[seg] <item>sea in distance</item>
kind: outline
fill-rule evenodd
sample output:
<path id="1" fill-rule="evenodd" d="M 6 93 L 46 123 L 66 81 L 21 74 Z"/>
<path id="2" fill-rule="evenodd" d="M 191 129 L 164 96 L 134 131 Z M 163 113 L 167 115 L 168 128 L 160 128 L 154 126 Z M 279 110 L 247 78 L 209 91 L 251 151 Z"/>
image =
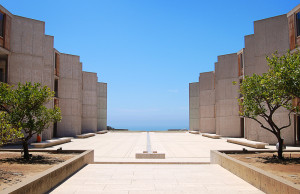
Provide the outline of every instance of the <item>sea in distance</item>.
<path id="1" fill-rule="evenodd" d="M 144 129 L 142 128 L 134 128 L 130 129 L 131 128 L 127 129 L 123 129 L 123 130 L 134 131 L 147 131 L 145 132 L 150 131 L 183 131 L 188 129 L 183 129 L 177 128 L 179 129 L 165 129 L 161 128 L 163 129 L 149 128 Z"/>

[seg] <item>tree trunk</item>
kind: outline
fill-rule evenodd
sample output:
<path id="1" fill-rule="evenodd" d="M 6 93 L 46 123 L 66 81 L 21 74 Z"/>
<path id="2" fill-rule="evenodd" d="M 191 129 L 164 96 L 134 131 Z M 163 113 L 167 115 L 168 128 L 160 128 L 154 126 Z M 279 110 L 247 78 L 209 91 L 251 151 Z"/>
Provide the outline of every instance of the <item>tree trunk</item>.
<path id="1" fill-rule="evenodd" d="M 28 143 L 25 139 L 23 142 L 24 159 L 29 160 L 30 159 L 28 145 Z"/>
<path id="2" fill-rule="evenodd" d="M 283 140 L 280 135 L 280 133 L 277 137 L 279 143 L 278 152 L 278 159 L 283 159 Z"/>

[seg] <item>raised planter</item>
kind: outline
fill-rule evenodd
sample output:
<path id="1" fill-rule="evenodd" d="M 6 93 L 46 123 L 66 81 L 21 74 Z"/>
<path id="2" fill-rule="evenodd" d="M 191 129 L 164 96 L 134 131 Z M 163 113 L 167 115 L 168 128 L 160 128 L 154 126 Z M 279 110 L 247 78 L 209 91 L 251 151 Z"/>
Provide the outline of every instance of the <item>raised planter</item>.
<path id="1" fill-rule="evenodd" d="M 252 185 L 266 193 L 291 194 L 300 194 L 300 186 L 293 183 L 280 177 L 248 164 L 244 162 L 237 160 L 225 154 L 228 153 L 236 153 L 242 151 L 224 151 L 220 152 L 220 151 L 211 150 L 211 164 L 218 164 L 229 171 L 238 176 Z M 268 152 L 274 152 L 274 150 L 268 150 Z M 258 152 L 257 150 L 252 152 Z M 260 152 L 266 152 L 265 150 Z"/>
<path id="2" fill-rule="evenodd" d="M 79 151 L 77 150 L 64 150 L 59 153 L 77 152 L 81 154 L 51 168 L 46 170 L 35 176 L 31 178 L 26 179 L 22 182 L 17 184 L 2 191 L 0 193 L 22 194 L 26 193 L 35 194 L 44 193 L 50 190 L 67 178 L 84 166 L 94 162 L 94 150 Z M 45 152 L 45 150 L 29 150 L 35 152 L 39 151 L 40 152 Z M 51 149 L 46 151 L 51 153 Z M 57 152 L 54 149 L 52 152 Z M 12 151 L 14 150 L 9 150 Z"/>

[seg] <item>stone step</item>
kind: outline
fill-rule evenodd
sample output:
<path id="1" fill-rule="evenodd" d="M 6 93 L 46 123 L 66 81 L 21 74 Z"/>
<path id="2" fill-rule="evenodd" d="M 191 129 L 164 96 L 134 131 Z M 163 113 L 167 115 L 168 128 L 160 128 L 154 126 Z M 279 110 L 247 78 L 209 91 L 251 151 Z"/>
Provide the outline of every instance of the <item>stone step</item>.
<path id="1" fill-rule="evenodd" d="M 222 137 L 220 135 L 207 133 L 202 133 L 202 136 L 211 138 L 215 139 L 219 139 Z"/>
<path id="2" fill-rule="evenodd" d="M 71 142 L 71 138 L 58 138 L 56 139 L 46 140 L 39 143 L 32 143 L 30 144 L 36 148 L 44 148 L 57 145 L 69 142 Z"/>
<path id="3" fill-rule="evenodd" d="M 104 134 L 108 132 L 107 130 L 101 130 L 96 132 L 98 134 Z"/>
<path id="4" fill-rule="evenodd" d="M 90 137 L 95 136 L 95 133 L 86 133 L 84 134 L 76 135 L 76 138 L 86 138 Z"/>
<path id="5" fill-rule="evenodd" d="M 265 149 L 265 146 L 269 144 L 261 142 L 260 142 L 248 140 L 243 138 L 228 138 L 227 141 L 228 142 L 237 144 L 246 146 L 258 149 Z"/>
<path id="6" fill-rule="evenodd" d="M 189 131 L 189 133 L 194 134 L 200 134 L 200 131 L 198 131 L 192 130 L 194 131 Z"/>

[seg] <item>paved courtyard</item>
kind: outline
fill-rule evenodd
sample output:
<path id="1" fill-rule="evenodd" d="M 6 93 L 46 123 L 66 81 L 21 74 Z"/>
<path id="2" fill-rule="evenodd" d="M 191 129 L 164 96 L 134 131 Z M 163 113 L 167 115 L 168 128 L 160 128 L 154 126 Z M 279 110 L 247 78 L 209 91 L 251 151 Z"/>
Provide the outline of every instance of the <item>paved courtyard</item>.
<path id="1" fill-rule="evenodd" d="M 90 164 L 83 168 L 52 191 L 51 193 L 115 193 L 122 194 L 173 193 L 171 194 L 184 193 L 190 194 L 197 193 L 262 193 L 259 190 L 218 165 L 210 164 L 210 150 L 240 150 L 244 148 L 250 149 L 252 148 L 226 142 L 226 139 L 212 139 L 198 135 L 186 133 L 172 132 L 165 133 L 161 132 L 149 132 L 152 150 L 167 154 L 165 159 L 135 159 L 135 153 L 141 153 L 147 149 L 147 132 L 108 132 L 110 133 L 95 136 L 85 139 L 72 139 L 72 142 L 56 146 L 53 148 L 74 149 L 94 149 L 94 154 L 95 164 Z M 274 145 L 266 147 L 274 149 Z M 154 164 L 154 162 L 159 162 L 162 164 Z"/>
<path id="2" fill-rule="evenodd" d="M 159 161 L 162 162 L 183 162 L 206 163 L 210 163 L 210 150 L 240 150 L 244 148 L 251 150 L 252 148 L 226 142 L 226 139 L 213 139 L 194 134 L 174 132 L 165 133 L 161 132 L 150 132 L 150 138 L 152 150 L 167 154 L 164 160 L 135 159 L 135 153 L 141 153 L 146 150 L 147 144 L 147 132 L 109 132 L 109 133 L 95 136 L 85 139 L 72 139 L 72 142 L 49 148 L 50 149 L 62 147 L 64 149 L 80 149 L 84 150 L 89 149 L 93 149 L 95 154 L 94 158 L 95 162 L 155 162 Z M 266 146 L 269 148 L 274 148 L 274 146 Z"/>
<path id="3" fill-rule="evenodd" d="M 85 193 L 130 194 L 180 194 L 184 193 L 188 194 L 211 193 L 226 193 L 231 194 L 238 193 L 251 194 L 262 193 L 261 191 L 224 169 L 218 165 L 199 164 L 195 165 L 174 165 L 162 164 L 158 165 L 146 164 L 91 164 L 88 165 L 55 189 L 50 193 Z"/>

